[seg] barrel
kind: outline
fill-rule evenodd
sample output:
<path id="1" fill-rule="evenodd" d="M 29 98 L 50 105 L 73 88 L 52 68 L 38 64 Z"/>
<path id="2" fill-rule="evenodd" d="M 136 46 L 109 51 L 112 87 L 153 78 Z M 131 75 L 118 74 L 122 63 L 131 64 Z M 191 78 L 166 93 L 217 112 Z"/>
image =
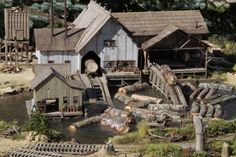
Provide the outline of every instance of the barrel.
<path id="1" fill-rule="evenodd" d="M 92 59 L 88 59 L 90 60 L 85 61 L 85 66 L 88 73 L 94 73 L 98 70 L 98 66 L 96 62 Z"/>

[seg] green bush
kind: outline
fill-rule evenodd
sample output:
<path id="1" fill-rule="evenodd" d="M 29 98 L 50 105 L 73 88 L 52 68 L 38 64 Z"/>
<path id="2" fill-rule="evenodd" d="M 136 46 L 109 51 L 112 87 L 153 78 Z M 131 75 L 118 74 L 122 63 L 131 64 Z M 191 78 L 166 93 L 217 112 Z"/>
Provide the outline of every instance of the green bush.
<path id="1" fill-rule="evenodd" d="M 208 145 L 209 151 L 213 153 L 214 153 L 214 155 L 215 157 L 219 156 L 220 157 L 220 156 L 222 149 L 224 141 L 222 140 L 217 140 L 210 142 Z"/>
<path id="2" fill-rule="evenodd" d="M 194 152 L 192 155 L 192 157 L 208 157 L 208 156 L 207 152 L 203 151 L 196 151 L 198 152 Z"/>
<path id="3" fill-rule="evenodd" d="M 148 133 L 149 129 L 149 127 L 147 123 L 148 122 L 142 121 L 139 123 L 138 123 L 137 127 L 139 138 L 145 137 Z"/>
<path id="4" fill-rule="evenodd" d="M 9 123 L 4 121 L 0 120 L 0 131 L 2 131 L 12 127 L 17 127 L 17 121 L 13 121 Z"/>
<path id="5" fill-rule="evenodd" d="M 42 134 L 47 135 L 48 133 L 48 123 L 45 117 L 41 114 L 37 113 L 38 114 L 33 114 L 30 119 L 31 120 L 29 120 L 24 124 L 23 129 L 23 130 L 30 131 L 34 131 L 40 134 Z"/>
<path id="6" fill-rule="evenodd" d="M 146 157 L 165 157 L 169 156 L 176 157 L 181 157 L 182 155 L 182 148 L 179 146 L 174 144 L 168 143 L 160 143 L 158 144 L 150 144 L 146 146 L 144 150 L 142 150 L 143 152 L 143 156 Z"/>
<path id="7" fill-rule="evenodd" d="M 234 121 L 230 121 L 222 120 L 223 119 L 219 120 L 209 121 L 207 129 L 208 133 L 208 136 L 211 137 L 215 137 L 221 135 L 223 135 L 229 133 L 234 133 L 236 130 L 236 123 L 235 119 Z"/>
<path id="8" fill-rule="evenodd" d="M 112 142 L 116 144 L 126 144 L 135 142 L 138 138 L 138 132 L 131 132 L 133 133 L 129 133 L 125 135 L 120 136 L 116 136 L 111 139 Z"/>

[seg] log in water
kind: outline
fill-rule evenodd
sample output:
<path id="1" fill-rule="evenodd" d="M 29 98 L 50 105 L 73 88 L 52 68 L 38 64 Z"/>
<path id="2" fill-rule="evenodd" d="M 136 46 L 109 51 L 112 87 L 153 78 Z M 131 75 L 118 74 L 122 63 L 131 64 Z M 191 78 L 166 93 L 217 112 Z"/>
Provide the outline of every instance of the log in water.
<path id="1" fill-rule="evenodd" d="M 184 95 L 183 95 L 181 87 L 179 85 L 175 85 L 174 87 L 177 95 L 179 99 L 180 103 L 179 105 L 182 105 L 186 107 L 187 109 L 188 106 Z"/>
<path id="2" fill-rule="evenodd" d="M 190 112 L 194 114 L 199 113 L 200 109 L 200 107 L 198 103 L 194 101 L 192 104 Z"/>
<path id="3" fill-rule="evenodd" d="M 122 120 L 109 118 L 102 118 L 101 123 L 100 121 L 101 126 L 109 128 L 114 131 L 120 134 L 125 134 L 129 132 L 130 130 L 130 128 L 126 125 L 122 123 Z"/>
<path id="4" fill-rule="evenodd" d="M 193 91 L 193 92 L 190 96 L 190 100 L 194 100 L 196 98 L 194 97 L 198 97 L 196 96 L 204 89 L 202 88 L 197 88 L 197 89 Z"/>
<path id="5" fill-rule="evenodd" d="M 152 100 L 153 103 L 157 103 L 158 104 L 162 102 L 163 100 L 159 98 L 152 97 L 143 95 L 136 94 L 132 94 L 134 95 L 131 95 L 131 98 L 136 101 L 141 101 Z"/>
<path id="6" fill-rule="evenodd" d="M 84 127 L 95 123 L 99 123 L 101 121 L 102 117 L 100 116 L 96 116 L 92 117 L 85 119 L 81 121 L 76 122 L 70 125 L 69 128 L 70 131 L 75 132 L 76 130 Z"/>
<path id="7" fill-rule="evenodd" d="M 181 112 L 185 111 L 185 108 L 187 108 L 183 105 L 166 104 L 149 104 L 148 107 L 149 110 L 154 110 L 152 111 L 161 110 L 169 110 L 177 112 Z"/>
<path id="8" fill-rule="evenodd" d="M 115 99 L 125 104 L 126 105 L 131 104 L 129 103 L 134 103 L 134 100 L 130 97 L 125 94 L 121 93 L 116 93 L 114 97 Z"/>
<path id="9" fill-rule="evenodd" d="M 209 90 L 208 88 L 204 88 L 199 94 L 197 97 L 197 100 L 201 101 L 199 100 L 201 100 L 205 97 Z"/>
<path id="10" fill-rule="evenodd" d="M 140 84 L 135 84 L 127 86 L 122 87 L 118 89 L 118 93 L 122 93 L 125 94 L 131 92 L 137 91 L 149 88 L 150 86 L 149 87 L 148 83 L 138 83 Z"/>
<path id="11" fill-rule="evenodd" d="M 216 93 L 217 89 L 213 88 L 211 88 L 205 97 L 205 99 L 209 99 L 211 97 Z"/>
<path id="12" fill-rule="evenodd" d="M 223 112 L 222 108 L 220 104 L 218 104 L 214 106 L 215 109 L 214 118 L 222 118 L 223 114 Z"/>
<path id="13" fill-rule="evenodd" d="M 206 118 L 212 118 L 215 112 L 215 107 L 212 105 L 208 105 L 208 110 L 207 111 Z"/>

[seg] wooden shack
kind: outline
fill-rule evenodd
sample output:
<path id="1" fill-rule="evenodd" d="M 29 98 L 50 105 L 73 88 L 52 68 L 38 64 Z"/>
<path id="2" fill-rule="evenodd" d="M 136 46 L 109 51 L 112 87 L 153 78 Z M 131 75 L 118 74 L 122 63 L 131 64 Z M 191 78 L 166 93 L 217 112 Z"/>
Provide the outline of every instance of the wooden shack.
<path id="1" fill-rule="evenodd" d="M 68 77 L 69 76 L 65 77 L 53 68 L 49 67 L 50 68 L 45 69 L 37 74 L 36 75 L 34 79 L 32 80 L 30 88 L 33 90 L 34 98 L 34 102 L 36 103 L 37 109 L 41 112 L 45 113 L 61 111 L 62 112 L 77 112 L 82 110 L 83 95 L 85 94 L 85 88 L 83 83 L 79 80 L 74 80 Z"/>

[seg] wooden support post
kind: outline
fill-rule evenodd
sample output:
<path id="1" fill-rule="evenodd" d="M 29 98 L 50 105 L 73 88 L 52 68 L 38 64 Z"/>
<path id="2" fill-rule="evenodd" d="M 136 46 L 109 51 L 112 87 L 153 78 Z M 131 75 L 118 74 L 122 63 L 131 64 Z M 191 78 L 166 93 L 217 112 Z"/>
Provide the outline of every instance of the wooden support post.
<path id="1" fill-rule="evenodd" d="M 195 129 L 196 139 L 196 151 L 204 151 L 205 149 L 206 136 L 204 135 L 206 135 L 205 132 L 206 131 L 203 125 L 202 117 L 201 119 L 200 116 L 194 115 L 193 120 L 194 125 Z"/>
<path id="2" fill-rule="evenodd" d="M 146 73 L 146 71 L 148 66 L 147 63 L 147 53 L 145 49 L 144 51 L 144 69 Z"/>
<path id="3" fill-rule="evenodd" d="M 208 73 L 207 72 L 208 66 L 207 68 L 208 64 L 208 51 L 206 51 L 205 60 L 205 77 L 207 78 Z"/>
<path id="4" fill-rule="evenodd" d="M 26 65 L 28 69 L 29 66 L 29 44 L 27 42 L 26 51 Z"/>
<path id="5" fill-rule="evenodd" d="M 8 63 L 8 44 L 6 40 L 4 41 L 5 43 L 5 64 L 7 67 Z"/>
<path id="6" fill-rule="evenodd" d="M 18 69 L 19 65 L 18 56 L 19 55 L 18 50 L 18 43 L 19 42 L 15 41 L 15 64 Z"/>

